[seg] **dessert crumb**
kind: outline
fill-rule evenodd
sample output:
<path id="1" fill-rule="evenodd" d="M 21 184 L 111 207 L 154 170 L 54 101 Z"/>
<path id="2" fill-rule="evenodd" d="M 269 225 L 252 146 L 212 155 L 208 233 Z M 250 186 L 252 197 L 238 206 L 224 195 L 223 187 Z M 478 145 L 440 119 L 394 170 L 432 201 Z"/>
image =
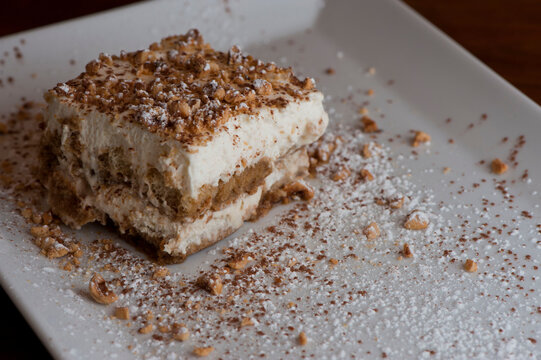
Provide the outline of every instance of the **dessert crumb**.
<path id="1" fill-rule="evenodd" d="M 498 158 L 497 158 L 493 160 L 491 164 L 491 168 L 492 172 L 498 175 L 504 174 L 504 173 L 508 171 L 508 165 Z"/>
<path id="2" fill-rule="evenodd" d="M 476 262 L 470 259 L 467 259 L 464 265 L 464 269 L 468 272 L 477 272 L 478 268 L 478 266 Z"/>
<path id="3" fill-rule="evenodd" d="M 298 339 L 298 341 L 301 346 L 305 346 L 307 344 L 308 340 L 306 335 L 304 331 L 303 331 L 299 334 Z"/>
<path id="4" fill-rule="evenodd" d="M 412 145 L 413 147 L 417 147 L 422 143 L 430 143 L 431 139 L 430 135 L 425 132 L 421 131 L 416 131 L 415 133 L 415 137 L 413 138 Z"/>
<path id="5" fill-rule="evenodd" d="M 195 347 L 193 351 L 194 354 L 199 357 L 205 357 L 209 355 L 214 351 L 214 347 L 210 346 L 208 347 Z"/>

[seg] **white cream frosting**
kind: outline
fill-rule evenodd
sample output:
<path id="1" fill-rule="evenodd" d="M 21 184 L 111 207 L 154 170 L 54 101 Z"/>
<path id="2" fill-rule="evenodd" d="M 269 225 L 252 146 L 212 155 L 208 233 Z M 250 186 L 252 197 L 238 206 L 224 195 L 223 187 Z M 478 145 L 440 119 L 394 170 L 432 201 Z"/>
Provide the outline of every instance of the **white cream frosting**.
<path id="1" fill-rule="evenodd" d="M 256 115 L 241 114 L 230 119 L 225 130 L 219 132 L 208 142 L 202 145 L 194 145 L 186 146 L 173 139 L 165 139 L 123 119 L 120 114 L 115 120 L 97 111 L 82 112 L 77 106 L 66 102 L 60 102 L 57 98 L 49 99 L 48 120 L 49 131 L 55 131 L 62 134 L 64 144 L 71 130 L 59 123 L 58 119 L 75 117 L 80 118 L 80 141 L 83 150 L 81 156 L 87 182 L 93 187 L 97 186 L 96 170 L 98 166 L 98 155 L 109 148 L 121 147 L 136 174 L 135 178 L 141 181 L 139 188 L 144 188 L 145 175 L 149 169 L 156 168 L 160 173 L 165 174 L 167 185 L 178 189 L 185 195 L 196 198 L 202 185 L 216 186 L 220 180 L 225 182 L 236 173 L 266 157 L 272 160 L 276 160 L 292 148 L 303 146 L 317 140 L 323 133 L 329 121 L 322 104 L 323 95 L 319 92 L 312 92 L 307 101 L 291 100 L 287 106 L 281 109 L 263 107 Z"/>

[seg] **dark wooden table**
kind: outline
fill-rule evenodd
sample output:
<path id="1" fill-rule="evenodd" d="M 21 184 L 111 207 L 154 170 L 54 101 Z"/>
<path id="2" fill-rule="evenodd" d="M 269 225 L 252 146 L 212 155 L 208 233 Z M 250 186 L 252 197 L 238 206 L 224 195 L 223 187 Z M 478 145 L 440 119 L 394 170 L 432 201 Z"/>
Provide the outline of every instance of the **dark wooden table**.
<path id="1" fill-rule="evenodd" d="M 404 0 L 412 7 L 536 102 L 541 105 L 541 0 L 459 0 L 447 1 L 421 0 Z M 0 13 L 0 36 L 5 35 L 135 2 L 131 0 L 95 0 L 87 2 L 62 1 L 56 0 L 42 2 L 21 0 L 5 2 Z M 0 359 L 46 359 L 50 356 L 6 295 L 3 289 L 0 293 L 0 303 L 4 311 L 4 326 L 0 326 Z"/>

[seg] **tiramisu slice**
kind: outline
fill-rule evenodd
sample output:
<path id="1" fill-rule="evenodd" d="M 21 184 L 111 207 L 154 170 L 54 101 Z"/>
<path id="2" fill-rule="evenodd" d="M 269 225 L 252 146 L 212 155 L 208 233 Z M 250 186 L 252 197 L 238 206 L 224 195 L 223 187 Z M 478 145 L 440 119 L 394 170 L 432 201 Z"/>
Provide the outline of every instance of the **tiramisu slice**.
<path id="1" fill-rule="evenodd" d="M 42 180 L 48 191 L 48 200 L 53 211 L 68 225 L 76 228 L 93 221 L 104 223 L 110 218 L 122 233 L 142 238 L 156 249 L 162 261 L 182 261 L 186 256 L 220 240 L 240 227 L 244 221 L 254 216 L 259 206 L 278 192 L 304 190 L 300 179 L 306 175 L 310 163 L 304 146 L 320 138 L 329 120 L 322 106 L 323 95 L 315 89 L 313 79 L 298 80 L 291 71 L 244 55 L 235 46 L 226 53 L 216 51 L 203 41 L 196 29 L 184 35 L 168 37 L 144 50 L 112 56 L 104 55 L 86 65 L 86 71 L 73 80 L 59 84 L 47 93 L 46 127 L 42 142 Z"/>

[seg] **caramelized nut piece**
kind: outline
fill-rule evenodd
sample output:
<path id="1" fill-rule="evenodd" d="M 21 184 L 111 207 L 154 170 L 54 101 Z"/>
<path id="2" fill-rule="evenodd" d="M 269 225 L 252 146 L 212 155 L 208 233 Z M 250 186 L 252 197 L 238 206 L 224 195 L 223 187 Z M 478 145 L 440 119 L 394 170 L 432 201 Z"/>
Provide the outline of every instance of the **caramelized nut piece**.
<path id="1" fill-rule="evenodd" d="M 153 324 L 147 324 L 147 325 L 139 329 L 138 332 L 141 334 L 147 334 L 153 331 L 154 327 Z"/>
<path id="2" fill-rule="evenodd" d="M 95 60 L 91 60 L 86 66 L 85 69 L 89 76 L 90 75 L 97 75 L 99 70 L 100 70 L 101 65 L 99 61 Z"/>
<path id="3" fill-rule="evenodd" d="M 401 198 L 396 198 L 389 200 L 389 206 L 393 209 L 399 209 L 403 206 L 404 202 L 404 197 L 399 197 Z"/>
<path id="4" fill-rule="evenodd" d="M 156 279 L 164 277 L 170 274 L 168 269 L 164 267 L 159 267 L 161 268 L 156 269 L 152 275 L 152 279 Z"/>
<path id="5" fill-rule="evenodd" d="M 418 147 L 421 143 L 427 143 L 431 141 L 431 139 L 430 135 L 422 131 L 416 131 L 415 136 L 412 142 L 412 146 L 414 147 Z"/>
<path id="6" fill-rule="evenodd" d="M 251 261 L 251 257 L 247 254 L 239 254 L 241 255 L 235 256 L 228 262 L 228 266 L 232 269 L 234 270 L 238 270 L 242 269 Z"/>
<path id="7" fill-rule="evenodd" d="M 261 79 L 258 79 L 254 80 L 253 85 L 255 90 L 258 95 L 270 95 L 272 92 L 272 84 L 266 80 Z"/>
<path id="8" fill-rule="evenodd" d="M 220 295 L 222 291 L 223 284 L 220 276 L 216 274 L 210 275 L 204 275 L 198 278 L 196 282 L 197 286 L 209 292 L 214 295 Z"/>
<path id="9" fill-rule="evenodd" d="M 253 320 L 249 317 L 244 317 L 241 321 L 240 327 L 253 326 L 254 324 Z"/>
<path id="10" fill-rule="evenodd" d="M 470 259 L 467 259 L 464 265 L 464 269 L 468 272 L 477 272 L 478 268 L 477 263 L 474 261 Z"/>
<path id="11" fill-rule="evenodd" d="M 362 155 L 364 158 L 368 158 L 372 157 L 372 152 L 370 150 L 369 144 L 364 144 L 363 147 L 362 151 Z"/>
<path id="12" fill-rule="evenodd" d="M 373 240 L 379 237 L 380 235 L 380 230 L 378 224 L 375 222 L 373 222 L 371 223 L 363 229 L 363 233 L 368 239 L 369 240 Z"/>
<path id="13" fill-rule="evenodd" d="M 508 171 L 508 165 L 498 158 L 497 158 L 493 160 L 491 164 L 491 168 L 493 173 L 500 175 Z"/>
<path id="14" fill-rule="evenodd" d="M 32 227 L 30 230 L 31 235 L 37 238 L 45 237 L 49 235 L 49 230 L 48 226 L 34 226 L 36 227 Z"/>
<path id="15" fill-rule="evenodd" d="M 180 332 L 176 334 L 175 333 L 174 339 L 178 341 L 186 341 L 189 339 L 190 335 L 190 333 L 186 328 L 182 328 Z"/>
<path id="16" fill-rule="evenodd" d="M 333 258 L 332 258 L 328 261 L 333 265 L 337 265 L 339 262 L 337 259 Z"/>
<path id="17" fill-rule="evenodd" d="M 411 230 L 422 230 L 427 228 L 429 223 L 429 220 L 427 215 L 423 212 L 419 210 L 415 210 L 409 214 L 404 225 L 405 228 Z"/>
<path id="18" fill-rule="evenodd" d="M 333 181 L 337 181 L 346 179 L 351 173 L 351 172 L 348 167 L 344 165 L 345 166 L 341 166 L 340 170 L 339 170 L 333 174 L 332 179 Z"/>
<path id="19" fill-rule="evenodd" d="M 130 316 L 128 307 L 117 307 L 115 310 L 115 316 L 117 319 L 124 320 L 129 320 Z"/>
<path id="20" fill-rule="evenodd" d="M 283 190 L 290 196 L 294 194 L 299 194 L 302 200 L 308 201 L 314 197 L 314 190 L 307 184 L 302 180 L 299 180 L 288 184 L 283 187 Z"/>
<path id="21" fill-rule="evenodd" d="M 361 121 L 364 127 L 363 128 L 363 132 L 368 133 L 372 133 L 378 131 L 379 129 L 375 121 L 371 119 L 371 118 L 367 116 L 363 116 L 361 119 Z"/>
<path id="22" fill-rule="evenodd" d="M 314 88 L 315 87 L 315 83 L 314 79 L 307 77 L 302 81 L 302 85 L 301 85 L 304 90 L 310 90 Z"/>
<path id="23" fill-rule="evenodd" d="M 366 181 L 370 181 L 374 180 L 374 176 L 366 169 L 361 169 L 361 170 L 360 174 L 362 179 Z"/>
<path id="24" fill-rule="evenodd" d="M 210 346 L 211 347 L 195 347 L 193 351 L 195 355 L 199 357 L 203 357 L 207 356 L 213 352 L 214 351 L 214 347 Z"/>
<path id="25" fill-rule="evenodd" d="M 407 243 L 404 243 L 402 253 L 405 258 L 412 258 L 413 256 L 413 251 L 412 253 L 411 249 Z"/>
<path id="26" fill-rule="evenodd" d="M 108 288 L 106 283 L 102 276 L 98 273 L 94 273 L 94 274 L 90 281 L 89 286 L 89 290 L 90 294 L 95 301 L 101 304 L 106 304 L 104 305 L 110 304 L 118 300 L 117 295 Z"/>
<path id="27" fill-rule="evenodd" d="M 308 340 L 306 335 L 304 331 L 303 331 L 299 334 L 298 339 L 299 343 L 301 346 L 305 346 L 307 344 Z"/>

